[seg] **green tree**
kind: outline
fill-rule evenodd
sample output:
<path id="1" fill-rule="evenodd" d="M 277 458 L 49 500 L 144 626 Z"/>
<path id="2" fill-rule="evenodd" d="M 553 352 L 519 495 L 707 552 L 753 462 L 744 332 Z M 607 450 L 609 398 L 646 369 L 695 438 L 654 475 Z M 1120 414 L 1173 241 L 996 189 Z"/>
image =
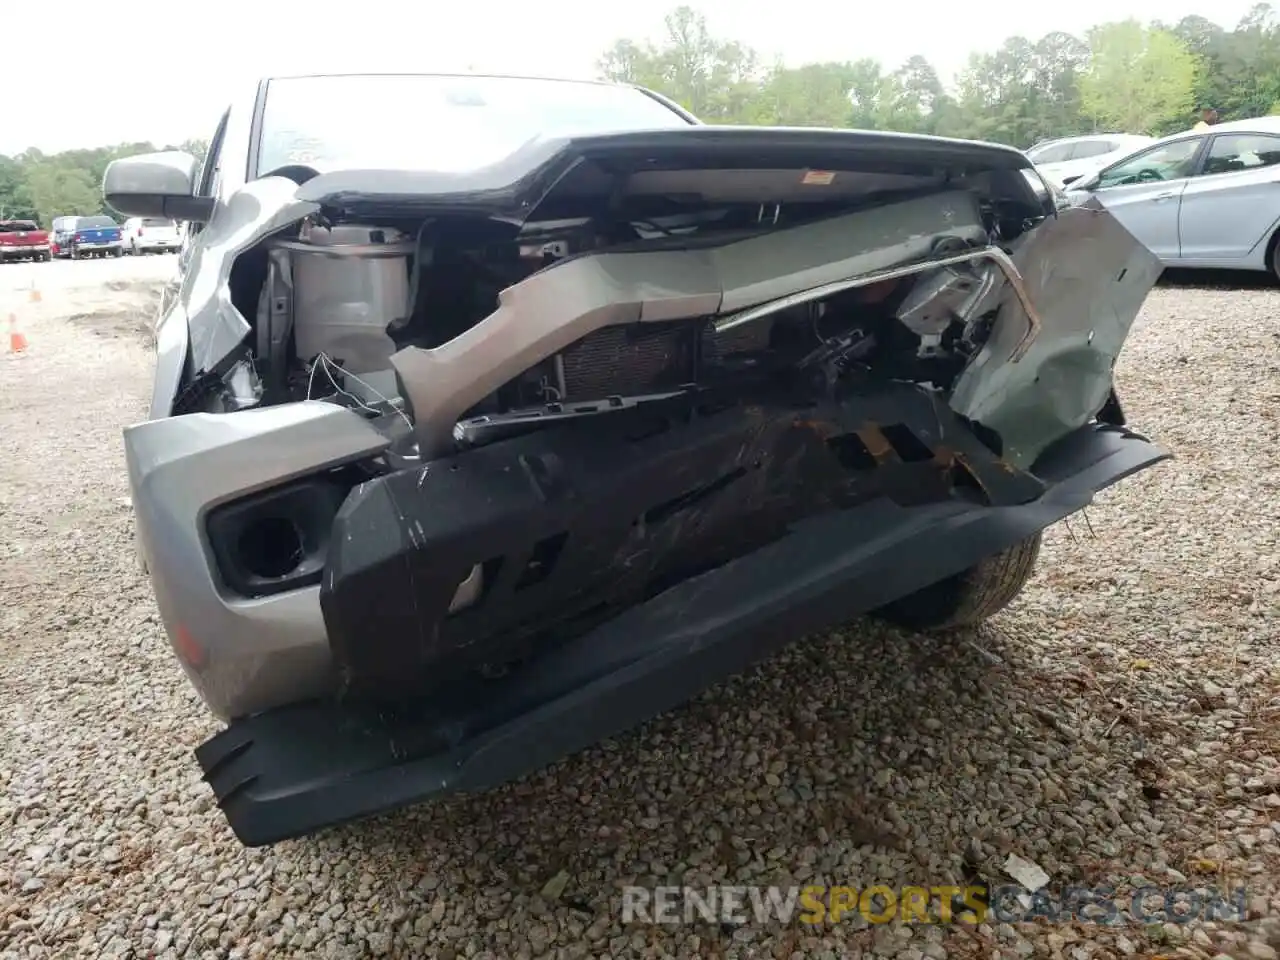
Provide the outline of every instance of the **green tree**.
<path id="1" fill-rule="evenodd" d="M 62 161 L 57 156 L 31 163 L 25 173 L 25 186 L 41 225 L 48 226 L 54 217 L 61 215 L 86 215 L 97 214 L 103 211 L 100 183 L 93 180 L 88 170 Z"/>
<path id="2" fill-rule="evenodd" d="M 1189 125 L 1195 105 L 1195 89 L 1198 65 L 1196 57 L 1176 34 L 1166 29 L 1145 27 L 1134 18 L 1093 27 L 1088 34 L 1090 60 L 1080 82 L 1081 106 L 1084 113 L 1103 127 L 1131 133 L 1157 132 L 1171 124 Z"/>
<path id="3" fill-rule="evenodd" d="M 195 156 L 197 160 L 203 162 L 208 150 L 208 141 L 203 139 L 187 139 L 178 145 L 176 149 L 186 152 Z"/>
<path id="4" fill-rule="evenodd" d="M 658 43 L 621 38 L 599 59 L 599 71 L 605 78 L 642 85 L 668 95 L 707 122 L 773 124 L 892 130 L 996 141 L 1026 148 L 1039 140 L 1109 129 L 1162 134 L 1190 126 L 1200 106 L 1214 106 L 1224 121 L 1280 112 L 1280 24 L 1270 3 L 1256 3 L 1232 30 L 1199 16 L 1186 16 L 1175 24 L 1126 22 L 1097 25 L 1084 38 L 1058 31 L 1037 39 L 1009 36 L 994 50 L 973 53 L 954 84 L 947 86 L 927 59 L 916 55 L 896 66 L 873 59 L 766 65 L 754 50 L 730 38 L 713 35 L 704 17 L 687 4 L 671 10 Z M 36 149 L 0 159 L 0 216 L 47 219 L 58 214 L 108 212 L 101 202 L 101 180 L 107 164 L 115 158 L 157 149 L 149 142 L 72 150 L 48 156 Z M 182 149 L 203 158 L 208 143 L 193 139 L 162 149 Z"/>
<path id="5" fill-rule="evenodd" d="M 851 93 L 857 81 L 857 68 L 855 64 L 830 62 L 809 64 L 797 68 L 775 67 L 762 84 L 749 117 L 754 123 L 806 126 L 843 127 L 854 125 L 854 103 Z"/>
<path id="6" fill-rule="evenodd" d="M 603 78 L 614 82 L 634 84 L 666 93 L 668 79 L 665 75 L 660 53 L 650 43 L 642 46 L 629 39 L 619 39 L 598 61 L 597 68 Z"/>
<path id="7" fill-rule="evenodd" d="M 1232 118 L 1244 118 L 1268 114 L 1280 96 L 1280 35 L 1274 10 L 1268 3 L 1255 4 L 1233 31 L 1223 36 L 1219 43 L 1219 53 L 1215 65 L 1220 73 L 1216 94 L 1221 102 L 1212 102 L 1223 114 Z"/>
<path id="8" fill-rule="evenodd" d="M 862 58 L 850 64 L 849 76 L 850 82 L 849 98 L 853 106 L 853 112 L 850 125 L 859 128 L 875 128 L 881 109 L 880 105 L 884 82 L 884 73 L 881 64 L 874 59 Z"/>
<path id="9" fill-rule="evenodd" d="M 945 131 L 950 135 L 961 136 L 1026 146 L 1045 136 L 1044 123 L 1037 114 L 1039 96 L 1035 83 L 1035 46 L 1024 37 L 1016 36 L 1008 39 L 993 53 L 973 53 L 958 80 L 959 109 L 956 126 Z"/>
<path id="10" fill-rule="evenodd" d="M 21 164 L 12 158 L 0 155 L 0 220 L 11 219 L 37 219 L 39 215 L 27 188 L 24 170 Z"/>
<path id="11" fill-rule="evenodd" d="M 949 105 L 949 99 L 934 67 L 922 56 L 914 55 L 885 79 L 880 86 L 876 122 L 877 127 L 904 132 L 936 133 L 941 111 Z"/>
<path id="12" fill-rule="evenodd" d="M 1089 64 L 1090 52 L 1087 44 L 1075 36 L 1062 32 L 1051 32 L 1033 44 L 1031 84 L 1035 91 L 1035 139 L 1091 132 L 1091 123 L 1081 112 L 1080 76 Z"/>
<path id="13" fill-rule="evenodd" d="M 1089 31 L 1086 39 L 1056 30 L 1034 41 L 1021 36 L 1007 37 L 995 51 L 974 53 L 950 90 L 923 58 L 913 57 L 895 69 L 874 60 L 777 65 L 761 70 L 755 53 L 742 45 L 709 34 L 705 21 L 689 6 L 677 8 L 667 19 L 666 37 L 658 45 L 620 39 L 600 62 L 604 77 L 636 83 L 668 94 L 707 121 L 832 126 L 910 131 L 991 140 L 1025 147 L 1042 139 L 1086 133 L 1106 128 L 1163 133 L 1189 126 L 1198 106 L 1215 106 L 1224 120 L 1280 112 L 1280 27 L 1271 5 L 1260 2 L 1230 31 L 1199 15 L 1187 17 L 1173 25 L 1128 21 L 1101 25 Z"/>
<path id="14" fill-rule="evenodd" d="M 1232 79 L 1228 76 L 1230 65 L 1235 58 L 1233 35 L 1218 24 L 1198 15 L 1183 17 L 1175 26 L 1166 28 L 1161 24 L 1152 24 L 1159 29 L 1169 29 L 1197 59 L 1198 67 L 1193 92 L 1194 107 L 1198 109 L 1208 107 L 1216 108 L 1224 118 L 1235 114 L 1238 104 L 1232 90 Z"/>
<path id="15" fill-rule="evenodd" d="M 626 40 L 619 41 L 599 61 L 598 67 L 604 78 L 646 86 L 665 94 L 707 122 L 742 122 L 752 102 L 759 94 L 762 72 L 755 52 L 736 42 L 719 40 L 711 35 L 704 17 L 688 6 L 680 6 L 665 18 L 666 36 L 663 45 L 639 44 Z"/>

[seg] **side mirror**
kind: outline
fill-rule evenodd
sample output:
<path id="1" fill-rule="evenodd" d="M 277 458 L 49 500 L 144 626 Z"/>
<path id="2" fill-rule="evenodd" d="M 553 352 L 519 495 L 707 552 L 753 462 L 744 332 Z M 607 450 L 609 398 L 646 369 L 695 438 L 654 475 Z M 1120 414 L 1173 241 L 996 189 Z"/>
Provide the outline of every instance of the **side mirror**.
<path id="1" fill-rule="evenodd" d="M 107 167 L 103 179 L 103 198 L 111 208 L 127 216 L 153 217 L 204 222 L 211 216 L 214 203 L 213 198 L 194 196 L 194 190 L 200 162 L 192 155 L 181 151 L 166 151 L 113 160 Z"/>

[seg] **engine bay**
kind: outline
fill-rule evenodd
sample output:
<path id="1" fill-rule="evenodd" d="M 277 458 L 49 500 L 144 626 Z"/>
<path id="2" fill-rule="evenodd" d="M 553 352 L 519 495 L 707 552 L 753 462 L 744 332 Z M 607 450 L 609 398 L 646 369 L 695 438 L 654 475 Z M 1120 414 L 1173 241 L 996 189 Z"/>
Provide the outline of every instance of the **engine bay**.
<path id="1" fill-rule="evenodd" d="M 452 428 L 455 449 L 466 449 L 576 418 L 597 416 L 691 391 L 714 391 L 749 396 L 753 385 L 784 383 L 802 397 L 823 398 L 840 380 L 907 381 L 945 392 L 988 339 L 1009 277 L 998 255 L 1033 223 L 976 196 L 964 194 L 971 211 L 940 201 L 931 237 L 912 225 L 895 238 L 892 227 L 898 211 L 929 197 L 887 199 L 854 210 L 768 203 L 704 206 L 673 213 L 669 207 L 515 225 L 476 218 L 383 218 L 365 223 L 324 208 L 240 253 L 230 273 L 231 302 L 254 330 L 232 362 L 190 383 L 175 412 L 232 411 L 311 399 L 334 402 L 412 433 L 415 412 L 390 358 L 406 349 L 435 350 L 481 324 L 493 314 L 506 291 L 543 272 L 591 255 L 676 251 L 699 258 L 804 226 L 819 230 L 844 224 L 884 236 L 884 268 L 733 310 L 602 326 L 518 372 L 463 411 Z"/>

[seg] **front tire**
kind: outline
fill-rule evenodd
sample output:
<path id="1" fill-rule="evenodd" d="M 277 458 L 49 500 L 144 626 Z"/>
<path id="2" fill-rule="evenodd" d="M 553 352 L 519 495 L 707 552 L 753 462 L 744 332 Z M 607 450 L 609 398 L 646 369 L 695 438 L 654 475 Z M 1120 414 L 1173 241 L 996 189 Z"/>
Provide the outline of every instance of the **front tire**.
<path id="1" fill-rule="evenodd" d="M 962 573 L 931 585 L 881 608 L 876 615 L 898 625 L 920 631 L 939 630 L 980 624 L 1006 607 L 1022 590 L 1034 571 L 1043 536 L 1039 533 L 983 560 Z"/>

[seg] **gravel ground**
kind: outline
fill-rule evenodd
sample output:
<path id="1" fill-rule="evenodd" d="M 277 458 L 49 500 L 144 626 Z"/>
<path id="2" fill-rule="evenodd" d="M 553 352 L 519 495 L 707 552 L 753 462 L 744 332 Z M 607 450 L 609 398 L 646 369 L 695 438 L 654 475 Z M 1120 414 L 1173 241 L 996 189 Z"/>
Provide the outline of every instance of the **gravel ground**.
<path id="1" fill-rule="evenodd" d="M 1118 371 L 1130 420 L 1171 446 L 1179 458 L 1108 491 L 1086 515 L 1050 530 L 1035 581 L 1012 608 L 974 636 L 929 639 L 863 623 L 797 644 L 776 659 L 628 735 L 576 756 L 519 784 L 261 850 L 242 850 L 213 806 L 189 751 L 215 729 L 169 654 L 146 583 L 136 569 L 118 430 L 144 414 L 151 358 L 141 336 L 163 267 L 151 260 L 46 266 L 43 303 L 30 304 L 17 271 L 0 270 L 0 306 L 20 311 L 31 348 L 24 358 L 0 363 L 0 556 L 0 957 L 849 957 L 1276 957 L 1280 935 L 1280 501 L 1280 290 L 1162 287 L 1151 295 Z M 1041 864 L 1052 884 L 1247 886 L 1249 921 L 1242 924 L 892 926 L 622 925 L 618 893 L 623 883 L 937 884 L 1000 875 L 1009 852 Z"/>

